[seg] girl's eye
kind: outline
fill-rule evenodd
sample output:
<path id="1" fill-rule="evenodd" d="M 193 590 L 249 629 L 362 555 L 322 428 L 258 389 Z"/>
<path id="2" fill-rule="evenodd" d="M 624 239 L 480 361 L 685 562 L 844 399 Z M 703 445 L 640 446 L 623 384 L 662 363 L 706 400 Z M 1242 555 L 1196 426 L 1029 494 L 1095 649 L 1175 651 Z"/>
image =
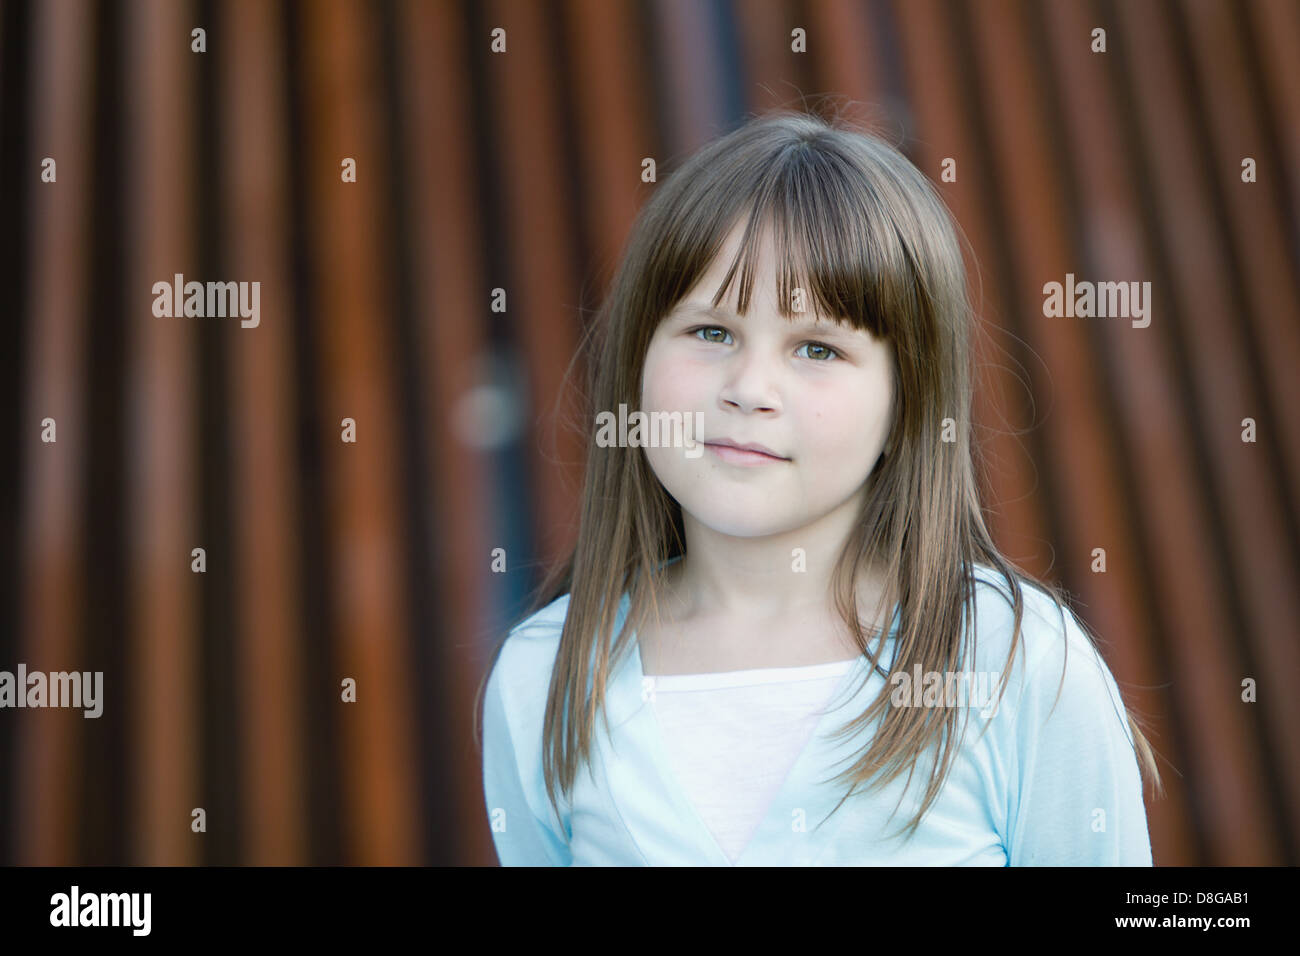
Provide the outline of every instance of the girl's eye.
<path id="1" fill-rule="evenodd" d="M 838 359 L 841 357 L 835 349 L 822 343 L 810 342 L 800 346 L 800 349 L 805 349 L 816 350 L 806 356 L 816 361 L 828 361 L 832 356 Z"/>
<path id="2" fill-rule="evenodd" d="M 843 358 L 837 350 L 823 343 L 811 342 L 801 345 L 796 354 L 805 349 L 815 350 L 806 356 L 814 361 L 822 362 Z M 719 327 L 702 326 L 691 330 L 691 334 L 697 335 L 703 341 L 713 344 L 728 344 L 726 340 L 731 335 L 728 331 Z M 711 337 L 711 333 L 720 333 L 722 338 Z"/>
<path id="3" fill-rule="evenodd" d="M 706 333 L 702 340 L 714 344 L 727 344 L 724 340 L 709 337 L 708 333 L 716 332 L 721 333 L 725 337 L 730 335 L 726 330 L 717 327 L 699 327 L 692 330 L 692 333 L 698 335 L 701 333 Z"/>

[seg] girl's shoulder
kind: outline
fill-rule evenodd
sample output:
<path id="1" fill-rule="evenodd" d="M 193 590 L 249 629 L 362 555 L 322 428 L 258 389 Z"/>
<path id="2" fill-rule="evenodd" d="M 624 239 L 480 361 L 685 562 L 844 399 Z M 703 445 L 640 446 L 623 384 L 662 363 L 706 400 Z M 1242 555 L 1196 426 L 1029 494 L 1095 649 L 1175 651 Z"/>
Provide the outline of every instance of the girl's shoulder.
<path id="1" fill-rule="evenodd" d="M 1004 684 L 1011 700 L 1019 703 L 1013 710 L 1023 707 L 1054 709 L 1063 697 L 1070 706 L 1088 710 L 1101 704 L 1117 707 L 1118 691 L 1113 677 L 1095 643 L 1071 608 L 1058 602 L 1044 587 L 1022 577 L 1019 581 L 1023 604 L 1019 640 L 1014 642 L 1015 654 Z M 973 570 L 975 619 L 974 670 L 1001 673 L 1007 666 L 1013 645 L 1014 605 L 1010 587 L 1000 571 L 978 564 Z"/>
<path id="2" fill-rule="evenodd" d="M 544 693 L 549 680 L 569 606 L 570 594 L 566 593 L 544 607 L 536 611 L 510 629 L 500 648 L 493 670 L 493 678 L 499 675 L 511 690 L 518 690 L 522 684 L 540 684 Z"/>
<path id="3" fill-rule="evenodd" d="M 541 752 L 540 735 L 546 709 L 550 681 L 570 597 L 565 594 L 512 627 L 497 649 L 485 684 L 484 723 L 485 748 L 508 746 L 515 754 L 523 779 L 539 779 Z"/>
<path id="4" fill-rule="evenodd" d="M 1029 659 L 1030 669 L 1056 646 L 1067 644 L 1071 646 L 1092 646 L 1078 618 L 1068 605 L 1058 603 L 1050 592 L 1032 580 L 1017 576 L 1022 602 L 1021 643 Z M 991 652 L 1006 655 L 1010 652 L 1014 619 L 1014 595 L 1006 578 L 996 569 L 983 565 L 975 565 L 972 570 L 974 611 L 977 639 L 986 643 Z"/>
<path id="5" fill-rule="evenodd" d="M 547 605 L 536 611 L 510 629 L 507 641 L 518 637 L 525 640 L 542 640 L 552 636 L 556 641 L 566 619 L 571 595 L 567 592 Z"/>

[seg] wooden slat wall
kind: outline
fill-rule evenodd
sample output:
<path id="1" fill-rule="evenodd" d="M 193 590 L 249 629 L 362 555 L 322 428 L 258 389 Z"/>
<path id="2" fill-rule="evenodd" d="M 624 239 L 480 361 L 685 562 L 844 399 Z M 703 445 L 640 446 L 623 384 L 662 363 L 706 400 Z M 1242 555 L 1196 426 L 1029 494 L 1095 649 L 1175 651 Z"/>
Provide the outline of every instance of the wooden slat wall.
<path id="1" fill-rule="evenodd" d="M 938 186 L 962 226 L 982 322 L 976 416 L 990 526 L 1009 557 L 1070 590 L 1161 757 L 1167 797 L 1147 800 L 1156 862 L 1169 865 L 1295 864 L 1300 858 L 1300 588 L 1300 9 L 1289 0 L 1058 0 L 823 0 L 532 2 L 137 0 L 121 6 L 7 1 L 0 19 L 0 113 L 4 142 L 0 260 L 19 357 L 9 361 L 4 555 L 16 584 L 0 592 L 0 669 L 105 671 L 104 717 L 49 711 L 0 712 L 0 863 L 492 863 L 469 708 L 489 650 L 539 575 L 573 543 L 584 442 L 565 425 L 564 374 L 615 267 L 632 219 L 656 186 L 639 181 L 644 156 L 666 165 L 756 111 L 810 104 L 874 125 L 938 183 L 942 159 L 956 159 L 959 179 Z M 1152 282 L 1153 323 L 1043 317 L 1042 285 L 1078 277 Z M 179 273 L 200 281 L 261 281 L 261 326 L 244 330 L 236 318 L 154 318 L 151 285 Z M 58 159 L 58 183 L 39 182 L 43 157 Z M 1257 159 L 1258 183 L 1240 182 L 1242 157 Z M 492 548 L 507 548 L 507 573 L 490 572 Z M 789 51 L 793 28 L 807 30 L 808 54 Z M 207 29 L 207 53 L 190 52 L 193 27 Z M 357 420 L 357 443 L 340 442 L 342 418 Z M 341 182 L 342 158 L 357 159 L 358 182 Z M 190 571 L 193 547 L 206 547 L 207 573 Z M 58 443 L 39 440 L 44 417 L 57 420 Z M 1106 549 L 1108 573 L 1091 573 L 1093 548 Z M 1090 51 L 1093 28 L 1107 29 L 1107 53 Z M 343 678 L 357 679 L 357 703 L 340 701 Z M 1258 681 L 1259 703 L 1240 701 L 1246 677 Z M 507 53 L 489 50 L 493 28 L 506 29 Z M 1240 441 L 1245 417 L 1257 421 L 1258 442 Z M 493 288 L 506 290 L 507 310 L 491 311 Z"/>
<path id="2" fill-rule="evenodd" d="M 63 441 L 61 455 L 22 454 L 18 464 L 26 473 L 20 532 L 26 595 L 19 639 L 23 660 L 47 659 L 51 670 L 79 669 L 83 603 L 67 598 L 79 592 L 78 572 L 84 541 L 76 512 L 85 472 L 84 396 L 86 291 L 84 283 L 68 282 L 66 276 L 85 274 L 86 222 L 83 214 L 91 186 L 86 168 L 75 161 L 62 164 L 59 190 L 31 191 L 31 314 L 42 317 L 28 332 L 29 407 L 36 419 L 54 418 Z M 25 783 L 14 791 L 13 820 L 30 820 L 30 825 L 12 829 L 19 857 L 70 865 L 78 862 L 76 835 L 65 823 L 77 812 L 75 798 L 84 718 L 72 712 L 52 712 L 44 720 L 28 721 L 9 768 Z M 89 155 L 90 88 L 88 81 L 92 37 L 78 25 L 71 0 L 63 0 L 35 9 L 32 42 L 35 86 L 32 144 L 41 156 L 84 157 Z"/>
<path id="3" fill-rule="evenodd" d="M 297 550 L 300 491 L 292 449 L 299 412 L 291 379 L 294 366 L 291 325 L 269 319 L 253 335 L 231 336 L 231 430 L 243 438 L 232 446 L 231 478 L 234 488 L 260 490 L 234 511 L 234 558 L 239 599 L 237 677 L 249 690 L 239 724 L 239 746 L 245 758 L 240 794 L 244 815 L 244 844 L 239 860 L 256 866 L 306 859 L 310 835 L 303 809 L 307 801 L 307 728 L 298 703 L 305 689 L 299 635 L 304 621 L 296 599 L 301 587 Z M 265 157 L 286 154 L 287 97 L 278 73 L 283 27 L 273 7 L 254 0 L 241 0 L 220 9 L 219 29 L 242 38 L 238 49 L 224 43 L 218 53 L 222 100 L 231 106 L 221 117 L 222 161 L 232 182 L 244 184 L 229 193 L 226 221 L 227 235 L 243 237 L 239 243 L 226 243 L 230 275 L 261 278 L 261 305 L 268 317 L 286 316 L 291 302 L 287 174 L 283 163 L 265 162 Z"/>
<path id="4" fill-rule="evenodd" d="M 1198 510 L 1182 439 L 1184 423 L 1157 337 L 1132 333 L 1146 331 L 1107 325 L 1092 328 L 1093 349 L 1101 355 L 1095 396 L 1111 423 L 1114 477 L 1121 502 L 1143 501 L 1151 520 L 1149 526 L 1135 521 L 1131 507 L 1109 534 L 1108 553 L 1129 563 L 1125 573 L 1110 576 L 1108 588 L 1088 595 L 1093 627 L 1110 641 L 1112 665 L 1130 675 L 1130 704 L 1148 716 L 1167 712 L 1172 704 L 1167 694 L 1156 689 L 1166 678 L 1167 642 L 1148 581 L 1131 569 L 1149 566 L 1154 554 L 1183 555 L 1188 574 L 1208 575 L 1208 563 L 1185 516 Z M 1084 10 L 1078 7 L 1060 7 L 1037 23 L 1038 36 L 1050 44 L 1061 68 L 1055 94 L 1061 102 L 1056 134 L 1065 137 L 1054 161 L 1067 164 L 1076 185 L 1062 196 L 1070 228 L 1071 256 L 1088 263 L 1088 272 L 1106 276 L 1152 276 L 1151 250 L 1144 238 L 1138 194 L 1124 166 L 1123 136 L 1108 97 L 1115 86 L 1106 79 L 1105 62 L 1087 49 L 1075 50 L 1073 38 L 1092 29 Z M 1166 812 L 1149 814 L 1154 842 L 1167 841 L 1179 856 L 1162 858 L 1168 863 L 1189 863 L 1197 859 L 1192 846 L 1176 841 L 1177 833 L 1187 832 L 1185 779 L 1168 772 Z M 1152 746 L 1182 768 L 1186 757 L 1178 735 L 1163 721 L 1153 728 Z M 1126 409 L 1142 408 L 1140 435 L 1118 426 Z M 1150 631 L 1147 640 L 1119 640 L 1122 635 L 1133 632 L 1136 621 Z M 1162 539 L 1153 549 L 1142 532 L 1147 528 Z M 1098 212 L 1084 216 L 1084 203 Z M 1087 163 L 1073 159 L 1086 153 Z"/>
<path id="5" fill-rule="evenodd" d="M 437 374 L 425 374 L 421 403 L 429 434 L 429 493 L 434 514 L 420 531 L 436 555 L 427 592 L 439 611 L 423 620 L 419 638 L 429 659 L 429 678 L 415 700 L 429 737 L 421 753 L 424 831 L 427 860 L 481 859 L 492 852 L 486 829 L 473 825 L 483 801 L 480 779 L 467 768 L 476 768 L 477 754 L 472 741 L 473 693 L 483 665 L 482 611 L 493 592 L 480 563 L 466 556 L 487 554 L 496 541 L 489 521 L 491 496 L 483 488 L 490 477 L 490 460 L 478 447 L 461 443 L 454 415 L 479 383 L 475 363 L 455 358 L 482 355 L 490 334 L 482 319 L 485 297 L 484 222 L 476 202 L 481 174 L 472 156 L 472 138 L 465 133 L 474 123 L 462 12 L 449 5 L 432 5 L 413 0 L 401 5 L 398 19 L 405 100 L 402 116 L 410 149 L 408 169 L 419 172 L 400 184 L 410 201 L 413 245 L 411 257 L 416 273 L 414 325 L 423 332 L 415 360 L 420 370 L 437 369 Z"/>
<path id="6" fill-rule="evenodd" d="M 161 0 L 135 0 L 123 8 L 125 92 L 119 145 L 127 159 L 123 231 L 125 273 L 120 287 L 125 360 L 124 425 L 125 526 L 128 579 L 125 634 L 105 629 L 96 635 L 113 666 L 105 671 L 105 711 L 116 704 L 130 719 L 122 728 L 127 732 L 129 819 L 120 822 L 128 834 L 127 853 L 146 866 L 199 863 L 203 852 L 187 826 L 192 808 L 207 807 L 197 785 L 201 762 L 198 681 L 199 577 L 190 570 L 192 548 L 205 546 L 198 533 L 197 460 L 203 438 L 196 424 L 199 396 L 192 383 L 199 331 L 195 322 L 154 317 L 152 284 L 180 272 L 187 279 L 196 275 L 195 146 L 187 121 L 196 96 L 194 56 L 174 38 L 185 36 L 189 20 L 182 6 Z M 206 557 L 213 563 L 224 559 L 215 552 Z"/>

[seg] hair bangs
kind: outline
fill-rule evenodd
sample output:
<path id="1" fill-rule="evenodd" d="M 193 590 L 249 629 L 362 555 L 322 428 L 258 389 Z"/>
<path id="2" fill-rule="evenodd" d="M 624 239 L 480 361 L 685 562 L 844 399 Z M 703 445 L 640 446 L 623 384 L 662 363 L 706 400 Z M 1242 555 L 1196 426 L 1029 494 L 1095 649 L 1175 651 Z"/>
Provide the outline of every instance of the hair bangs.
<path id="1" fill-rule="evenodd" d="M 712 302 L 715 307 L 727 299 L 732 285 L 738 282 L 738 313 L 747 314 L 762 245 L 771 241 L 778 271 L 775 277 L 778 312 L 787 319 L 806 312 L 868 332 L 876 338 L 893 339 L 893 325 L 900 317 L 897 305 L 913 297 L 917 278 L 900 236 L 876 190 L 863 187 L 863 174 L 858 165 L 822 143 L 804 141 L 770 165 L 767 175 L 754 182 L 742 241 Z"/>

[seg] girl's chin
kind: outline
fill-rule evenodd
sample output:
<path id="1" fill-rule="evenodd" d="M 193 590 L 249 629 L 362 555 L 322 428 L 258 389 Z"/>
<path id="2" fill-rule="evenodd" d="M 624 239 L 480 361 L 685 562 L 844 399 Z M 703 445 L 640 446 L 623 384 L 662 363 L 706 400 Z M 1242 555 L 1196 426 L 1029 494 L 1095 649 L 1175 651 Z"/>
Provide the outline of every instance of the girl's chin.
<path id="1" fill-rule="evenodd" d="M 756 521 L 754 513 L 719 516 L 716 512 L 708 513 L 706 517 L 701 517 L 688 511 L 687 513 L 694 522 L 713 533 L 729 537 L 749 539 L 769 537 L 785 534 L 799 526 L 799 522 L 771 520 L 776 517 L 771 515 L 767 521 Z"/>

